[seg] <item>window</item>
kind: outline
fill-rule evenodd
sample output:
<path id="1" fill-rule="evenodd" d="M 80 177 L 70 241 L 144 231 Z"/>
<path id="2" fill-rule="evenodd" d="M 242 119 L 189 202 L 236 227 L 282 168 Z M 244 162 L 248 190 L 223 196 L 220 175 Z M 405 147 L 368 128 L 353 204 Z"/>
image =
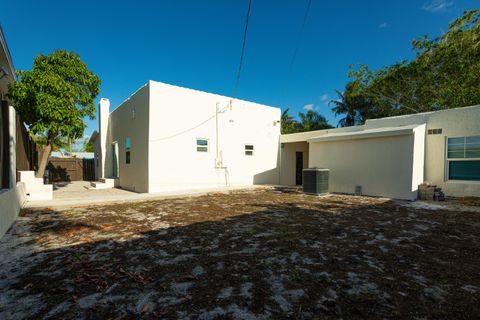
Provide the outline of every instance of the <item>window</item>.
<path id="1" fill-rule="evenodd" d="M 447 175 L 449 180 L 480 181 L 480 136 L 471 136 L 465 137 L 448 138 L 447 145 Z"/>
<path id="2" fill-rule="evenodd" d="M 208 139 L 197 138 L 196 140 L 196 144 L 197 152 L 208 152 Z"/>
<path id="3" fill-rule="evenodd" d="M 245 145 L 245 155 L 248 156 L 253 156 L 254 154 L 254 145 Z"/>
<path id="4" fill-rule="evenodd" d="M 131 140 L 128 136 L 125 140 L 125 144 L 126 160 L 126 164 L 130 164 L 131 159 L 130 158 L 131 142 Z"/>

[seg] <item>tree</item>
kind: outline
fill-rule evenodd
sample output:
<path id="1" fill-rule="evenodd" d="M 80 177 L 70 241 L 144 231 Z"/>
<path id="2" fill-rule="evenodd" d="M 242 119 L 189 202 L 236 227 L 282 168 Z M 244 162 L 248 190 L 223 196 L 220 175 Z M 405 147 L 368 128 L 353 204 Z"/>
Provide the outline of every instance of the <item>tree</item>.
<path id="1" fill-rule="evenodd" d="M 372 117 L 377 117 L 431 111 L 468 106 L 480 103 L 480 43 L 480 16 L 478 10 L 465 11 L 463 16 L 451 23 L 447 32 L 441 36 L 433 39 L 426 36 L 414 40 L 412 46 L 416 54 L 415 58 L 410 61 L 405 60 L 376 71 L 369 69 L 367 65 L 362 65 L 356 70 L 351 69 L 349 75 L 363 96 L 368 97 L 375 107 L 367 116 Z"/>
<path id="2" fill-rule="evenodd" d="M 55 143 L 63 138 L 71 141 L 82 137 L 86 126 L 83 119 L 87 117 L 95 119 L 95 109 L 94 100 L 99 93 L 100 78 L 89 70 L 77 53 L 58 50 L 47 56 L 40 54 L 34 60 L 33 69 L 29 71 L 17 71 L 19 80 L 10 85 L 8 96 L 13 100 L 15 108 L 27 125 L 32 134 L 43 138 L 44 144 L 44 150 L 37 173 L 38 178 L 43 176 L 52 147 Z"/>
<path id="3" fill-rule="evenodd" d="M 286 134 L 298 132 L 298 128 L 299 124 L 298 123 L 288 112 L 289 112 L 289 108 L 285 109 L 287 110 L 284 110 L 281 116 L 281 132 L 282 134 Z"/>
<path id="4" fill-rule="evenodd" d="M 328 122 L 325 117 L 319 114 L 315 111 L 313 110 L 309 110 L 306 114 L 302 112 L 299 113 L 300 120 L 300 131 L 304 132 L 305 131 L 309 131 L 327 129 L 332 128 L 332 126 L 328 124 Z"/>
<path id="5" fill-rule="evenodd" d="M 84 142 L 84 146 L 83 148 L 85 152 L 94 152 L 94 146 L 93 142 L 85 140 L 87 141 Z"/>
<path id="6" fill-rule="evenodd" d="M 374 107 L 370 98 L 362 93 L 358 90 L 359 84 L 355 82 L 351 82 L 347 84 L 344 93 L 336 90 L 339 100 L 333 100 L 328 103 L 334 106 L 332 110 L 336 116 L 341 115 L 346 115 L 339 120 L 337 127 L 342 127 L 360 125 L 364 124 L 369 115 L 373 113 Z"/>

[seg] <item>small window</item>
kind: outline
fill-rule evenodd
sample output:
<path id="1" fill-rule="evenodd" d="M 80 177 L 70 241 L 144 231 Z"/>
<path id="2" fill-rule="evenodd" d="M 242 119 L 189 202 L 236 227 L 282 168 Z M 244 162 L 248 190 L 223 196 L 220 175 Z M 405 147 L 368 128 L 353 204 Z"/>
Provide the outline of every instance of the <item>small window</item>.
<path id="1" fill-rule="evenodd" d="M 470 136 L 468 137 L 462 137 L 448 138 L 447 143 L 447 160 L 448 180 L 480 181 L 480 136 Z"/>
<path id="2" fill-rule="evenodd" d="M 198 139 L 197 138 L 196 143 L 197 152 L 208 152 L 208 139 Z"/>
<path id="3" fill-rule="evenodd" d="M 245 155 L 248 156 L 253 156 L 254 154 L 254 145 L 245 145 Z"/>
<path id="4" fill-rule="evenodd" d="M 130 164 L 131 159 L 130 161 L 131 145 L 131 140 L 128 136 L 125 140 L 125 144 L 126 160 L 126 164 Z"/>

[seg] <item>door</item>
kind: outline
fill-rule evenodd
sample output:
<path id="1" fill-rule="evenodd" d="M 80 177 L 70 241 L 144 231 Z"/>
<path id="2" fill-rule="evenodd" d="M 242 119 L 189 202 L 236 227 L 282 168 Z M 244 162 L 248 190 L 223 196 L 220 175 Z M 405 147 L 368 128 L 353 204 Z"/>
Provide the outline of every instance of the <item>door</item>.
<path id="1" fill-rule="evenodd" d="M 118 144 L 119 143 L 115 142 L 113 143 L 112 144 L 112 178 L 117 178 L 119 177 L 118 166 L 119 168 L 119 163 L 118 152 L 119 154 L 118 148 Z"/>
<path id="2" fill-rule="evenodd" d="M 302 185 L 302 181 L 303 161 L 303 152 L 296 152 L 296 185 Z"/>

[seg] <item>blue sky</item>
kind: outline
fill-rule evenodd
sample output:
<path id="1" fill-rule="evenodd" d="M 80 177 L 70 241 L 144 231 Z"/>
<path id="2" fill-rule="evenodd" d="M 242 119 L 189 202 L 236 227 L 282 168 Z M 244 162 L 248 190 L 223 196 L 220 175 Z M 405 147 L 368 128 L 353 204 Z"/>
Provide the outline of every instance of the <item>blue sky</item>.
<path id="1" fill-rule="evenodd" d="M 102 80 L 100 97 L 110 98 L 112 109 L 150 79 L 228 96 L 232 95 L 240 54 L 248 0 L 214 1 L 181 0 L 91 1 L 37 1 L 17 0 L 3 2 L 0 19 L 17 69 L 30 69 L 35 56 L 40 53 L 47 54 L 56 49 L 74 50 Z M 338 122 L 326 104 L 336 97 L 335 89 L 342 90 L 347 82 L 348 65 L 364 63 L 376 68 L 412 57 L 411 40 L 426 33 L 436 37 L 446 31 L 449 23 L 468 9 L 475 9 L 475 0 L 407 0 L 401 1 L 369 0 L 313 0 L 306 25 L 299 41 L 299 33 L 308 0 L 253 0 L 243 68 L 237 94 L 238 98 L 274 106 L 290 109 L 292 114 L 312 108 L 324 115 L 334 126 Z M 97 121 L 87 121 L 89 126 L 85 134 L 90 135 L 97 126 Z M 294 66 L 289 69 L 296 43 L 300 43 Z"/>

